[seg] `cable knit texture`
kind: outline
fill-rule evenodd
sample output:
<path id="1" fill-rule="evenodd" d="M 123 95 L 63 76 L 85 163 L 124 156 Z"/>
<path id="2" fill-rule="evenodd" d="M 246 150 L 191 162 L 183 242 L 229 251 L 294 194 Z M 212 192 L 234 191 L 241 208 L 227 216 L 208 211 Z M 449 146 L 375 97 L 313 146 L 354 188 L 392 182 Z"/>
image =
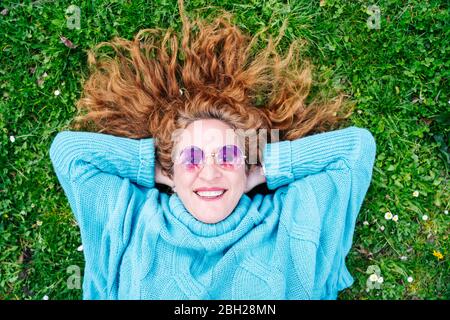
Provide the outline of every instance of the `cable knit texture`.
<path id="1" fill-rule="evenodd" d="M 155 187 L 154 176 L 155 154 L 153 138 L 131 139 L 99 133 L 64 131 L 57 134 L 50 148 L 50 156 L 55 172 L 64 191 L 80 228 L 85 259 L 83 299 L 336 299 L 339 291 L 352 285 L 353 279 L 345 264 L 345 258 L 351 248 L 356 219 L 371 180 L 376 146 L 372 134 L 364 128 L 350 127 L 288 141 L 266 144 L 263 155 L 267 185 L 272 192 L 266 195 L 258 194 L 251 198 L 244 193 L 231 215 L 217 224 L 206 224 L 194 218 L 186 209 L 178 196 L 161 192 Z"/>

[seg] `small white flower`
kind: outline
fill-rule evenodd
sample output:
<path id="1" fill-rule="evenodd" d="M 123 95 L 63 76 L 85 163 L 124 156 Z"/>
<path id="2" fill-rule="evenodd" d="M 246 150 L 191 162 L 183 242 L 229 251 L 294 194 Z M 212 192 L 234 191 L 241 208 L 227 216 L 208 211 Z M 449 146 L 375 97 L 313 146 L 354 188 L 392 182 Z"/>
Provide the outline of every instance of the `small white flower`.
<path id="1" fill-rule="evenodd" d="M 427 215 L 423 215 L 422 218 L 422 220 L 427 221 L 428 220 L 428 216 Z"/>
<path id="2" fill-rule="evenodd" d="M 38 220 L 36 223 L 37 226 L 40 226 L 44 223 L 42 221 Z"/>
<path id="3" fill-rule="evenodd" d="M 383 227 L 382 225 L 380 228 L 381 231 L 384 231 L 385 229 L 384 225 Z"/>
<path id="4" fill-rule="evenodd" d="M 405 261 L 407 260 L 407 256 L 402 256 L 401 255 L 400 260 Z"/>
<path id="5" fill-rule="evenodd" d="M 417 190 L 413 192 L 413 197 L 418 197 L 419 195 L 419 190 L 418 192 Z"/>
<path id="6" fill-rule="evenodd" d="M 49 300 L 49 297 L 46 295 L 41 299 L 45 300 Z"/>
<path id="7" fill-rule="evenodd" d="M 377 281 L 377 282 L 381 284 L 381 282 L 382 284 L 384 280 L 383 277 L 379 277 Z"/>
<path id="8" fill-rule="evenodd" d="M 412 278 L 414 277 L 409 276 L 407 279 L 408 282 L 411 283 L 412 283 L 414 279 Z"/>
<path id="9" fill-rule="evenodd" d="M 83 251 L 83 245 L 80 245 L 77 249 L 78 253 L 79 252 Z"/>
<path id="10" fill-rule="evenodd" d="M 361 110 L 357 110 L 358 115 L 359 114 L 362 114 L 364 112 Z"/>
<path id="11" fill-rule="evenodd" d="M 444 210 L 444 214 L 447 215 L 448 215 L 448 210 Z"/>
<path id="12" fill-rule="evenodd" d="M 374 282 L 378 281 L 378 277 L 377 274 L 372 274 L 369 276 L 369 280 L 373 282 Z"/>
<path id="13" fill-rule="evenodd" d="M 60 95 L 61 92 L 59 90 L 55 90 L 54 93 L 55 97 L 56 96 Z"/>
<path id="14" fill-rule="evenodd" d="M 10 136 L 9 138 L 12 143 L 16 142 L 15 141 L 15 137 L 14 136 Z"/>
<path id="15" fill-rule="evenodd" d="M 366 226 L 370 224 L 369 223 L 368 221 L 364 221 L 363 224 L 364 225 Z"/>
<path id="16" fill-rule="evenodd" d="M 393 221 L 396 222 L 398 221 L 398 215 L 394 215 L 392 218 Z"/>
<path id="17" fill-rule="evenodd" d="M 384 217 L 385 217 L 386 220 L 391 220 L 393 217 L 392 213 L 389 211 L 387 212 L 386 212 Z"/>

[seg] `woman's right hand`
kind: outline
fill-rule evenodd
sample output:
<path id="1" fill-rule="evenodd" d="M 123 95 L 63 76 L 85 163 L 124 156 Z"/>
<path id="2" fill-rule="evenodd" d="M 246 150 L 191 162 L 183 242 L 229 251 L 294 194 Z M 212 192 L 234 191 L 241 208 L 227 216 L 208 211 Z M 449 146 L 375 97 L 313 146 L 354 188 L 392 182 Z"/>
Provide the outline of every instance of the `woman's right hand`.
<path id="1" fill-rule="evenodd" d="M 155 170 L 155 183 L 163 184 L 168 186 L 172 188 L 174 185 L 173 180 L 169 177 L 164 174 L 163 173 L 160 165 L 156 161 Z"/>

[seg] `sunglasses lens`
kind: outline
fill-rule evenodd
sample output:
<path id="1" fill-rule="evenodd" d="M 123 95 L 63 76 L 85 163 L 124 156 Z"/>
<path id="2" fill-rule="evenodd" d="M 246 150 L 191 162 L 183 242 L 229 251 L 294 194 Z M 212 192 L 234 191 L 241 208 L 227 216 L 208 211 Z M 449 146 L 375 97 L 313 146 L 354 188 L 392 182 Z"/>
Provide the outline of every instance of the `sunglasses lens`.
<path id="1" fill-rule="evenodd" d="M 234 145 L 227 145 L 220 149 L 218 156 L 219 165 L 226 168 L 233 168 L 242 164 L 242 153 L 238 147 Z"/>
<path id="2" fill-rule="evenodd" d="M 203 153 L 201 149 L 197 147 L 193 146 L 191 147 L 186 148 L 181 152 L 180 157 L 180 163 L 185 166 L 187 167 L 185 168 L 191 169 L 196 167 L 201 164 L 203 157 Z"/>
<path id="3" fill-rule="evenodd" d="M 233 145 L 227 145 L 220 148 L 216 158 L 216 164 L 220 166 L 225 169 L 230 169 L 232 170 L 240 166 L 243 162 L 244 157 L 241 151 L 237 146 Z M 178 163 L 184 166 L 188 170 L 194 170 L 202 166 L 204 159 L 204 155 L 203 150 L 195 146 L 191 146 L 186 148 L 181 151 Z"/>

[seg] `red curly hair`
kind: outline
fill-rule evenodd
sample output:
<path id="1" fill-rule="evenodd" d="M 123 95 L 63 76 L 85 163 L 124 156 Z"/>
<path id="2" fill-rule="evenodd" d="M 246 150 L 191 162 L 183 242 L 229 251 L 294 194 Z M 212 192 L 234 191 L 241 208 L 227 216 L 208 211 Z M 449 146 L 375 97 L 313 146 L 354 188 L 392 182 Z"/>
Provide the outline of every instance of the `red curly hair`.
<path id="1" fill-rule="evenodd" d="M 291 140 L 310 134 L 333 129 L 341 121 L 352 113 L 342 94 L 327 101 L 315 100 L 307 104 L 306 99 L 310 92 L 312 81 L 310 64 L 299 56 L 302 41 L 298 40 L 291 43 L 286 54 L 282 56 L 275 50 L 284 32 L 285 22 L 275 42 L 270 36 L 265 47 L 258 51 L 253 50 L 257 38 L 264 30 L 251 37 L 245 34 L 231 22 L 232 14 L 222 10 L 212 23 L 197 19 L 190 23 L 185 14 L 183 0 L 178 0 L 182 25 L 181 49 L 176 34 L 172 29 L 143 29 L 131 41 L 118 37 L 109 42 L 102 42 L 88 52 L 88 62 L 93 71 L 85 82 L 82 96 L 77 103 L 78 114 L 70 125 L 71 130 L 93 131 L 137 139 L 155 137 L 156 158 L 163 172 L 170 177 L 174 176 L 171 155 L 174 144 L 172 133 L 198 119 L 212 118 L 222 120 L 235 129 L 279 129 L 279 140 Z M 113 48 L 113 55 L 99 52 L 102 47 Z M 258 164 L 261 159 L 261 147 L 259 148 Z"/>

